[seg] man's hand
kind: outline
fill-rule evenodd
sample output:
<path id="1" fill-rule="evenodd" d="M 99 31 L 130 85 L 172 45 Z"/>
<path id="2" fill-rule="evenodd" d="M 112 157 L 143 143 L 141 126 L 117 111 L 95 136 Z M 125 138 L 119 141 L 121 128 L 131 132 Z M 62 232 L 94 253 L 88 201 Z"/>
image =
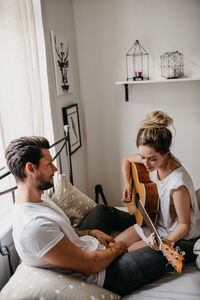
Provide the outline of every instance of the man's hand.
<path id="1" fill-rule="evenodd" d="M 105 233 L 97 229 L 93 229 L 95 230 L 90 230 L 90 235 L 93 236 L 98 239 L 101 244 L 102 244 L 107 248 L 109 247 L 109 243 L 115 243 L 114 238 L 109 235 L 108 235 Z"/>
<path id="2" fill-rule="evenodd" d="M 109 247 L 112 248 L 116 248 L 114 249 L 119 250 L 119 255 L 127 252 L 128 251 L 127 247 L 125 243 L 121 241 L 117 242 L 112 243 L 114 242 L 109 243 Z"/>

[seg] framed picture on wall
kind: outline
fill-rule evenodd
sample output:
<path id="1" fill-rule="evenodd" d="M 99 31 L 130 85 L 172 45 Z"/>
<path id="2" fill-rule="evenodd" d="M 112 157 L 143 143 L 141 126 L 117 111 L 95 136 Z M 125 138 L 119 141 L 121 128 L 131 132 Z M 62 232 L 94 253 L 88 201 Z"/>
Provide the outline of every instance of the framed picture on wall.
<path id="1" fill-rule="evenodd" d="M 62 34 L 52 31 L 51 32 L 52 48 L 53 52 L 53 56 L 55 75 L 57 94 L 58 96 L 62 95 L 66 93 L 71 93 L 72 91 L 72 68 L 70 54 L 69 40 Z"/>
<path id="2" fill-rule="evenodd" d="M 70 154 L 72 154 L 78 150 L 81 146 L 81 139 L 80 124 L 79 119 L 78 104 L 73 104 L 62 108 L 63 118 L 64 125 L 68 125 L 69 127 L 69 142 Z"/>

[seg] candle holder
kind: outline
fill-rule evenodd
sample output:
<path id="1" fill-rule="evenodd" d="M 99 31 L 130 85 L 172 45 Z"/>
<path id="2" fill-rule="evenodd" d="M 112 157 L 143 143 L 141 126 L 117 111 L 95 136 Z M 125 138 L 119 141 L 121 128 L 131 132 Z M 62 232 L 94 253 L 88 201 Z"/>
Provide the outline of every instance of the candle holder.
<path id="1" fill-rule="evenodd" d="M 168 79 L 173 79 L 183 77 L 181 76 L 184 76 L 183 66 L 184 68 L 183 59 L 183 54 L 177 51 L 173 52 L 167 52 L 162 55 L 161 56 L 161 77 Z"/>
<path id="2" fill-rule="evenodd" d="M 140 40 L 135 40 L 134 44 L 126 54 L 126 65 L 127 77 L 127 81 L 130 80 L 149 80 L 149 55 L 145 49 L 142 46 L 139 41 Z"/>

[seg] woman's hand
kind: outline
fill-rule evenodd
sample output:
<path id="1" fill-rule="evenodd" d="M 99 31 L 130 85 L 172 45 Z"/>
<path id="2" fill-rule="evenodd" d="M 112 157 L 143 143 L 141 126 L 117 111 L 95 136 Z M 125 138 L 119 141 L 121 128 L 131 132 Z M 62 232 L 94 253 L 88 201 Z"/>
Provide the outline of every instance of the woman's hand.
<path id="1" fill-rule="evenodd" d="M 160 250 L 155 238 L 155 234 L 153 233 L 149 236 L 148 241 L 148 245 L 153 249 L 157 251 L 159 251 Z M 170 245 L 174 242 L 173 241 L 167 238 L 160 237 L 163 243 Z"/>
<path id="2" fill-rule="evenodd" d="M 159 251 L 160 250 L 155 238 L 155 234 L 153 232 L 148 238 L 148 245 L 153 249 L 156 251 Z"/>
<path id="3" fill-rule="evenodd" d="M 127 183 L 128 184 L 125 184 L 123 192 L 123 197 L 122 201 L 125 202 L 130 202 L 131 200 L 131 195 L 132 189 L 131 184 Z"/>
<path id="4" fill-rule="evenodd" d="M 93 236 L 98 239 L 101 244 L 102 244 L 107 248 L 108 248 L 110 243 L 114 243 L 115 242 L 113 238 L 114 237 L 112 237 L 109 235 L 97 229 L 93 229 L 95 230 L 90 230 L 90 235 Z"/>

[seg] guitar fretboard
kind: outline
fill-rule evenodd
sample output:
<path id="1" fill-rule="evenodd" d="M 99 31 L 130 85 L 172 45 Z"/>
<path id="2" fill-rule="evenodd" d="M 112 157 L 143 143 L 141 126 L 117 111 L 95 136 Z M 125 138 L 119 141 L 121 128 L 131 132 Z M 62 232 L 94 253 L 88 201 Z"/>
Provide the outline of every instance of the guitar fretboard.
<path id="1" fill-rule="evenodd" d="M 150 230 L 150 231 L 155 233 L 156 237 L 156 241 L 157 241 L 159 248 L 162 243 L 162 241 L 152 221 L 146 211 L 142 203 L 139 198 L 139 196 L 136 192 L 135 198 L 136 196 L 136 204 L 139 210 L 143 217 L 146 224 Z"/>

